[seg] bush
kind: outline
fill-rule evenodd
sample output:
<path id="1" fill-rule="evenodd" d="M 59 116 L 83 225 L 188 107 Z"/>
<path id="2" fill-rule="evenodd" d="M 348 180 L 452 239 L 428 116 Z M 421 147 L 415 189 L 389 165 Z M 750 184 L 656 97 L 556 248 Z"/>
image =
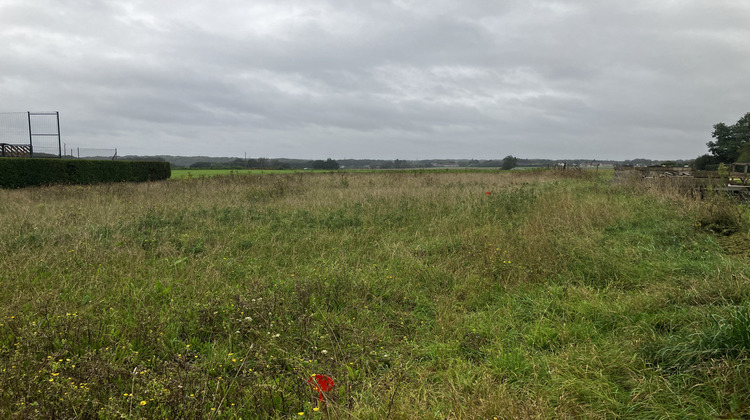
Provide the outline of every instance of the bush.
<path id="1" fill-rule="evenodd" d="M 29 186 L 56 184 L 90 184 L 104 182 L 141 182 L 168 179 L 171 175 L 171 168 L 169 162 L 121 161 L 67 160 L 49 159 L 19 158 L 5 158 L 0 160 L 0 187 L 7 188 L 21 188 Z"/>
<path id="2" fill-rule="evenodd" d="M 700 170 L 713 170 L 708 167 L 712 167 L 718 164 L 718 162 L 716 158 L 707 154 L 704 154 L 694 160 L 692 165 L 695 169 Z"/>
<path id="3" fill-rule="evenodd" d="M 743 219 L 741 209 L 735 201 L 727 195 L 717 191 L 709 191 L 708 198 L 700 211 L 696 225 L 712 233 L 727 236 L 735 233 L 741 230 L 743 226 Z"/>

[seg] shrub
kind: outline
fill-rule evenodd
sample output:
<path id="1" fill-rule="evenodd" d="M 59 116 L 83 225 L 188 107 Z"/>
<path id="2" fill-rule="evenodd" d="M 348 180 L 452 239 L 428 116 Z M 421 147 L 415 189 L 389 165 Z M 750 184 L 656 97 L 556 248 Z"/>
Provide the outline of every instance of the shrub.
<path id="1" fill-rule="evenodd" d="M 743 225 L 743 221 L 741 209 L 728 195 L 715 191 L 711 191 L 705 205 L 701 208 L 698 220 L 696 224 L 699 227 L 716 234 L 725 235 L 731 235 L 741 230 Z"/>
<path id="2" fill-rule="evenodd" d="M 140 182 L 167 179 L 172 175 L 169 162 L 121 161 L 58 160 L 54 159 L 13 158 L 0 159 L 0 187 L 7 188 L 21 188 L 29 186 L 55 184 L 90 184 L 104 182 Z"/>

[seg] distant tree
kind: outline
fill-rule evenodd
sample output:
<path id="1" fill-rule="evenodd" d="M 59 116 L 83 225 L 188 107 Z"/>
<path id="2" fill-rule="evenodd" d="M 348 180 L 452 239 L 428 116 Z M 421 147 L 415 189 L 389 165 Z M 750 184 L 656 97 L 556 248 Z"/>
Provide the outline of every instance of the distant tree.
<path id="1" fill-rule="evenodd" d="M 706 170 L 706 167 L 710 165 L 715 165 L 719 163 L 716 157 L 712 156 L 708 154 L 705 154 L 693 160 L 692 167 L 697 170 Z"/>
<path id="2" fill-rule="evenodd" d="M 326 168 L 324 169 L 336 170 L 340 169 L 340 166 L 338 162 L 330 158 L 329 157 L 326 161 Z"/>
<path id="3" fill-rule="evenodd" d="M 162 157 L 156 156 L 126 156 L 122 158 L 124 159 L 122 160 L 136 161 L 145 161 L 164 162 L 167 160 Z M 172 165 L 175 166 L 179 166 L 177 165 Z"/>
<path id="4" fill-rule="evenodd" d="M 311 167 L 314 169 L 333 170 L 338 170 L 340 167 L 339 163 L 329 157 L 326 161 L 320 160 L 316 160 L 311 163 Z"/>
<path id="5" fill-rule="evenodd" d="M 281 161 L 279 160 L 272 160 L 270 165 L 274 168 L 279 169 L 283 169 L 283 170 L 292 168 L 292 166 L 290 163 Z"/>
<path id="6" fill-rule="evenodd" d="M 740 155 L 740 151 L 746 143 L 750 142 L 750 112 L 747 113 L 733 125 L 729 126 L 722 122 L 715 125 L 712 137 L 717 140 L 708 142 L 707 145 L 712 156 L 716 158 L 720 163 L 733 163 L 737 161 Z"/>
<path id="7" fill-rule="evenodd" d="M 210 162 L 206 162 L 200 161 L 194 163 L 190 165 L 190 168 L 197 169 L 207 169 L 212 167 L 214 165 Z"/>
<path id="8" fill-rule="evenodd" d="M 674 167 L 679 165 L 673 161 L 664 161 L 666 162 L 662 162 L 660 166 L 665 167 Z"/>
<path id="9" fill-rule="evenodd" d="M 509 170 L 514 168 L 517 166 L 518 160 L 517 158 L 511 155 L 508 155 L 503 159 L 501 168 L 504 170 Z"/>

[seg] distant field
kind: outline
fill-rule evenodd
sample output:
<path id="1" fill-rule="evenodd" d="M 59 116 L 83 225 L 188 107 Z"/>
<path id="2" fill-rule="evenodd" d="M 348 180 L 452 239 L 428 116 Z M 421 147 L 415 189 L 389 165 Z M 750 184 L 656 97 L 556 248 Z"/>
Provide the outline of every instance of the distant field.
<path id="1" fill-rule="evenodd" d="M 172 169 L 171 179 L 177 179 L 191 177 L 210 177 L 220 175 L 227 175 L 234 174 L 238 175 L 249 174 L 286 174 L 303 171 L 302 169 L 298 171 L 292 170 L 260 170 L 252 169 L 240 170 L 218 169 Z M 311 170 L 304 170 L 305 172 L 315 172 Z"/>
<path id="2" fill-rule="evenodd" d="M 750 416 L 750 277 L 747 208 L 718 195 L 699 202 L 647 184 L 614 185 L 610 171 L 534 171 L 300 172 L 264 173 L 268 176 L 230 176 L 192 169 L 164 182 L 0 190 L 0 418 L 350 418 L 354 419 L 539 418 L 744 418 Z M 329 376 L 335 385 L 322 395 L 307 383 L 313 374 Z"/>
<path id="3" fill-rule="evenodd" d="M 175 179 L 195 177 L 210 177 L 220 175 L 237 175 L 252 174 L 256 175 L 269 174 L 319 173 L 330 173 L 332 170 L 323 170 L 301 169 L 288 170 L 242 169 L 238 170 L 224 169 L 172 169 L 171 179 Z M 346 173 L 366 173 L 382 171 L 387 172 L 423 172 L 427 171 L 434 172 L 466 172 L 489 171 L 500 171 L 500 168 L 440 168 L 391 169 L 383 170 L 361 169 L 342 169 L 333 172 Z M 536 168 L 519 168 L 515 170 L 530 169 Z"/>

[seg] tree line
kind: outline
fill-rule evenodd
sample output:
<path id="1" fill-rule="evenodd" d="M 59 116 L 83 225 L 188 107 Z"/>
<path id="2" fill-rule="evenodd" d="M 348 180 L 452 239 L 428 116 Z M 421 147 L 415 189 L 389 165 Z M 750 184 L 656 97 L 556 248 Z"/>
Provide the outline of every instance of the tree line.
<path id="1" fill-rule="evenodd" d="M 713 126 L 712 138 L 715 140 L 707 142 L 709 153 L 696 158 L 694 162 L 694 168 L 702 170 L 712 165 L 725 164 L 729 164 L 737 162 L 750 162 L 750 112 L 748 112 L 735 123 L 731 125 L 721 122 Z"/>
<path id="2" fill-rule="evenodd" d="M 466 160 L 403 160 L 399 159 L 388 160 L 348 159 L 340 161 L 329 158 L 325 160 L 270 159 L 266 158 L 236 158 L 230 159 L 205 158 L 189 164 L 182 164 L 172 163 L 177 167 L 186 167 L 192 169 L 265 169 L 269 170 L 302 169 L 335 170 L 343 168 L 356 169 L 409 169 L 451 167 L 471 167 L 498 168 L 509 170 L 519 166 L 519 161 L 523 161 L 526 166 L 546 166 L 535 161 L 525 161 L 511 155 L 499 160 L 478 160 L 474 159 Z M 160 160 L 164 160 L 163 156 L 158 158 Z"/>
<path id="3" fill-rule="evenodd" d="M 188 168 L 195 169 L 264 169 L 271 170 L 300 169 L 310 169 L 333 170 L 340 169 L 340 165 L 337 161 L 330 158 L 325 160 L 298 161 L 261 158 L 255 158 L 246 159 L 236 158 L 232 160 L 223 162 L 199 161 L 191 164 Z"/>

